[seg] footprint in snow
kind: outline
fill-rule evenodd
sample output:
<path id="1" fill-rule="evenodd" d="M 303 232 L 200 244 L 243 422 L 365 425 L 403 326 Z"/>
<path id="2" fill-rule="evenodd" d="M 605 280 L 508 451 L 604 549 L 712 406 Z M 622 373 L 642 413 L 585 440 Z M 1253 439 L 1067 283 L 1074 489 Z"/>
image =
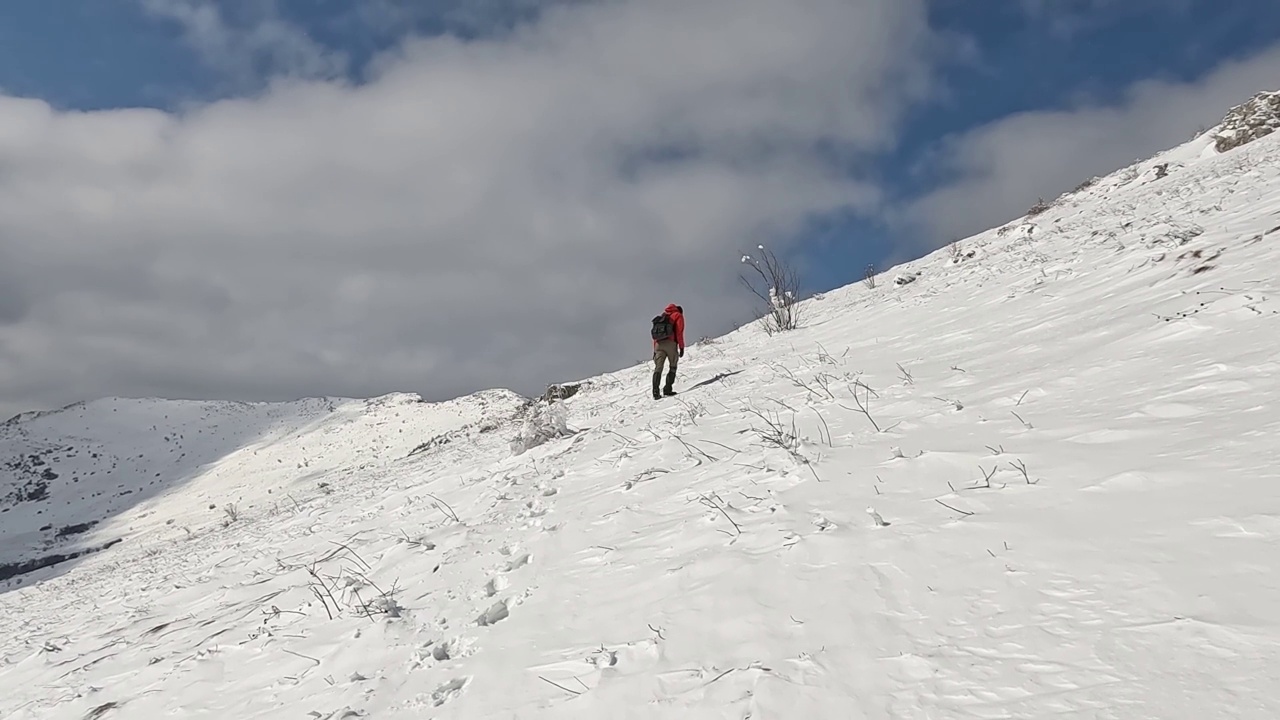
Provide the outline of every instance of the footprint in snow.
<path id="1" fill-rule="evenodd" d="M 457 678 L 436 688 L 431 695 L 432 704 L 437 707 L 441 706 L 460 695 L 470 681 L 469 677 L 465 678 Z"/>
<path id="2" fill-rule="evenodd" d="M 517 517 L 521 519 L 534 518 L 538 518 L 547 514 L 548 508 L 541 502 L 537 499 L 526 501 L 525 508 L 518 513 Z"/>
<path id="3" fill-rule="evenodd" d="M 612 649 L 607 649 L 593 656 L 592 660 L 595 665 L 603 671 L 607 670 L 608 674 L 629 675 L 640 673 L 648 670 L 657 665 L 660 659 L 660 653 L 657 642 L 651 639 L 647 639 L 631 643 Z"/>
<path id="4" fill-rule="evenodd" d="M 488 597 L 494 597 L 500 592 L 508 587 L 510 583 L 505 577 L 497 576 L 489 580 L 484 587 L 484 594 Z"/>
<path id="5" fill-rule="evenodd" d="M 475 621 L 478 626 L 484 627 L 491 626 L 510 616 L 510 613 L 507 600 L 499 600 L 484 612 L 479 615 Z"/>
<path id="6" fill-rule="evenodd" d="M 512 572 L 529 564 L 532 560 L 532 555 L 528 553 L 524 553 L 519 556 L 514 558 L 506 563 L 502 571 L 504 573 Z"/>
<path id="7" fill-rule="evenodd" d="M 443 662 L 453 659 L 463 658 L 473 654 L 476 642 L 474 638 L 458 637 L 450 640 L 438 642 L 432 641 L 419 651 L 419 656 L 424 660 L 428 657 L 437 662 Z"/>

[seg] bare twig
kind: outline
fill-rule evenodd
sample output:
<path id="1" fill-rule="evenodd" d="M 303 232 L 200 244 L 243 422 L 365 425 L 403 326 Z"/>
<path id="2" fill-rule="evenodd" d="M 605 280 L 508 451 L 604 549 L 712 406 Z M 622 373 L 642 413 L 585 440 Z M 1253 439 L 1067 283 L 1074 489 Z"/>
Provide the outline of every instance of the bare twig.
<path id="1" fill-rule="evenodd" d="M 705 406 L 700 403 L 692 402 L 682 399 L 678 400 L 684 409 L 692 424 L 697 425 L 697 419 L 702 415 L 706 414 Z"/>
<path id="2" fill-rule="evenodd" d="M 704 442 L 712 444 L 721 447 L 734 453 L 738 454 L 741 452 L 725 444 L 710 440 L 705 438 L 700 440 L 700 442 Z"/>
<path id="3" fill-rule="evenodd" d="M 955 512 L 959 513 L 964 516 L 971 516 L 975 513 L 961 510 L 941 501 L 942 500 L 934 498 L 935 502 Z"/>
<path id="4" fill-rule="evenodd" d="M 856 411 L 865 415 L 878 434 L 883 431 L 869 411 L 869 404 L 871 393 L 871 388 L 860 381 L 855 380 L 854 384 L 851 388 L 854 401 L 858 406 Z M 860 387 L 864 389 L 864 398 L 859 398 L 857 390 Z M 845 409 L 853 410 L 855 409 L 842 405 Z"/>
<path id="5" fill-rule="evenodd" d="M 742 531 L 741 526 L 737 523 L 732 518 L 722 506 L 710 498 L 705 495 L 700 495 L 702 504 L 719 511 L 733 526 L 737 535 L 741 535 Z"/>
<path id="6" fill-rule="evenodd" d="M 424 544 L 421 539 L 416 540 L 411 538 L 402 528 L 400 532 L 406 544 L 413 546 L 420 547 L 424 547 Z"/>
<path id="7" fill-rule="evenodd" d="M 605 433 L 606 432 L 615 436 L 623 440 L 626 445 L 635 445 L 639 443 L 635 439 L 628 437 L 610 429 L 605 429 Z"/>
<path id="8" fill-rule="evenodd" d="M 317 665 L 321 665 L 322 663 L 320 660 L 288 649 L 281 649 L 285 652 L 303 659 L 309 660 Z"/>
<path id="9" fill-rule="evenodd" d="M 539 676 L 540 679 L 560 689 L 577 696 L 582 694 L 582 692 L 568 688 L 543 676 Z"/>
<path id="10" fill-rule="evenodd" d="M 718 675 L 706 684 L 709 685 L 714 683 L 726 676 L 738 668 L 729 668 Z"/>
<path id="11" fill-rule="evenodd" d="M 710 461 L 715 462 L 719 459 L 701 450 L 690 445 L 677 435 L 672 435 L 687 451 L 701 455 Z"/>
<path id="12" fill-rule="evenodd" d="M 334 616 L 324 596 L 314 584 L 312 584 L 308 587 L 321 603 L 324 608 L 329 619 L 333 620 Z"/>
<path id="13" fill-rule="evenodd" d="M 829 427 L 820 411 L 816 408 L 813 408 L 814 412 L 818 415 L 820 421 L 826 434 L 825 441 L 829 446 L 834 447 L 832 438 Z"/>
<path id="14" fill-rule="evenodd" d="M 798 412 L 795 408 L 780 400 L 771 397 L 766 399 L 794 413 Z"/>
<path id="15" fill-rule="evenodd" d="M 825 373 L 820 373 L 814 376 L 814 383 L 831 399 L 834 399 L 834 393 L 831 391 L 830 386 L 831 382 L 836 379 L 835 376 Z"/>
<path id="16" fill-rule="evenodd" d="M 1011 467 L 1018 471 L 1022 474 L 1027 485 L 1033 485 L 1039 482 L 1037 481 L 1031 481 L 1026 467 L 1024 461 L 1019 460 L 1015 463 L 1010 463 Z"/>
<path id="17" fill-rule="evenodd" d="M 768 445 L 774 446 L 784 450 L 798 462 L 806 466 L 817 481 L 822 482 L 809 459 L 800 454 L 797 447 L 799 440 L 793 415 L 789 429 L 783 426 L 776 413 L 767 414 L 751 406 L 747 411 L 759 418 L 766 424 L 765 428 L 752 428 L 761 441 Z"/>
<path id="18" fill-rule="evenodd" d="M 805 390 L 812 396 L 820 397 L 825 394 L 828 399 L 835 399 L 834 395 L 829 388 L 829 378 L 823 374 L 818 377 L 822 379 L 815 378 L 815 384 L 810 384 L 805 382 L 795 375 L 793 371 L 783 366 L 779 366 L 783 374 L 795 385 Z M 818 389 L 815 389 L 814 385 L 818 385 Z"/>
<path id="19" fill-rule="evenodd" d="M 322 602 L 325 606 L 326 611 L 329 615 L 330 619 L 333 619 L 333 613 L 330 612 L 328 603 L 332 602 L 334 612 L 340 609 L 340 605 L 337 600 L 333 596 L 328 584 L 321 578 L 316 570 L 314 564 L 306 570 L 314 582 L 311 586 L 313 592 Z M 328 602 L 324 601 L 327 596 Z M 319 591 L 324 590 L 323 594 Z"/>
<path id="20" fill-rule="evenodd" d="M 1012 414 L 1028 429 L 1033 429 L 1033 426 L 1022 418 L 1017 412 L 1011 411 Z"/>
<path id="21" fill-rule="evenodd" d="M 438 503 L 435 507 L 440 510 L 450 519 L 454 522 L 460 522 L 458 515 L 454 511 L 445 501 L 430 493 L 425 493 L 426 496 L 434 500 Z"/>
<path id="22" fill-rule="evenodd" d="M 982 485 L 976 485 L 969 489 L 987 489 L 991 488 L 991 479 L 997 471 L 998 467 L 994 467 L 989 474 L 988 472 L 980 466 L 979 468 L 984 476 Z"/>
<path id="23" fill-rule="evenodd" d="M 904 380 L 904 384 L 909 385 L 914 385 L 914 378 L 912 374 L 904 367 L 899 363 L 897 363 L 897 367 L 901 372 Z"/>
<path id="24" fill-rule="evenodd" d="M 339 543 L 335 541 L 328 541 L 332 544 L 340 548 L 345 550 L 359 562 L 364 568 L 367 571 L 370 567 L 357 553 L 348 546 L 342 543 Z"/>
<path id="25" fill-rule="evenodd" d="M 766 428 L 753 428 L 757 436 L 765 443 L 790 451 L 794 450 L 797 439 L 793 420 L 790 430 L 783 426 L 776 413 L 767 414 L 751 406 L 747 411 L 759 418 L 765 423 Z"/>
<path id="26" fill-rule="evenodd" d="M 1015 406 L 1020 406 L 1021 403 L 1025 397 L 1029 392 L 1029 388 L 1028 390 L 1024 391 L 1015 404 Z"/>

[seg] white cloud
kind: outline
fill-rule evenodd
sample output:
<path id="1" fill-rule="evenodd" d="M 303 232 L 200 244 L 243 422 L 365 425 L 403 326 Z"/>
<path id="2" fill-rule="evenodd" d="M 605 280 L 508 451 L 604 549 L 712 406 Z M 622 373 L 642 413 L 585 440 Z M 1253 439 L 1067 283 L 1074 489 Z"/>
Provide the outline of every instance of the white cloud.
<path id="1" fill-rule="evenodd" d="M 139 0 L 144 10 L 154 16 L 176 23 L 181 29 L 186 40 L 204 62 L 219 72 L 236 87 L 254 88 L 264 74 L 297 76 L 307 78 L 336 78 L 346 70 L 347 58 L 343 54 L 326 48 L 312 39 L 301 29 L 281 18 L 274 0 L 257 0 L 244 6 L 251 12 L 241 23 L 229 23 L 223 6 L 212 0 Z"/>
<path id="2" fill-rule="evenodd" d="M 445 38 L 413 40 L 381 61 L 363 86 L 327 79 L 279 82 L 252 98 L 226 100 L 178 114 L 147 110 L 59 112 L 38 101 L 0 97 L 0 357 L 0 409 L 9 412 L 109 394 L 273 399 L 312 394 L 365 395 L 404 389 L 437 397 L 498 384 L 525 390 L 634 361 L 649 354 L 645 325 L 657 307 L 676 300 L 687 308 L 691 336 L 726 330 L 747 299 L 734 284 L 739 250 L 761 241 L 780 243 L 807 217 L 876 202 L 873 189 L 840 173 L 819 143 L 864 153 L 890 143 L 896 114 L 928 88 L 924 59 L 930 39 L 922 0 L 619 0 L 557 6 L 520 32 L 471 43 Z M 214 58 L 278 47 L 261 35 L 225 37 L 226 22 L 191 0 L 147 0 L 184 23 Z M 299 40 L 275 62 L 304 76 L 324 76 L 322 57 Z"/>
<path id="3" fill-rule="evenodd" d="M 899 247 L 899 260 L 1016 218 L 1040 197 L 1051 199 L 1093 176 L 1103 175 L 1191 139 L 1196 130 L 1216 125 L 1231 107 L 1247 100 L 1259 91 L 1280 89 L 1280 45 L 1270 50 L 1243 60 L 1226 62 L 1194 82 L 1143 81 L 1128 88 L 1121 103 L 1110 105 L 1083 105 L 1066 110 L 1019 113 L 949 139 L 926 164 L 931 174 L 952 176 L 952 181 L 897 212 L 899 224 L 916 229 L 919 245 Z"/>

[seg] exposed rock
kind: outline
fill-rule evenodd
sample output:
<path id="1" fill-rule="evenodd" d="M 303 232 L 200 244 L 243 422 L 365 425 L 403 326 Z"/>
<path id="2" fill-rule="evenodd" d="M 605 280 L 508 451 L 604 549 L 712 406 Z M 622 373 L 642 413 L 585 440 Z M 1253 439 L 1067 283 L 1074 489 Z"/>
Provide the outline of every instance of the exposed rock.
<path id="1" fill-rule="evenodd" d="M 1050 209 L 1051 205 L 1050 203 L 1045 202 L 1043 198 L 1040 198 L 1035 205 L 1032 206 L 1026 213 L 1027 216 L 1035 216 L 1043 213 Z"/>
<path id="2" fill-rule="evenodd" d="M 545 401 L 564 400 L 576 395 L 582 389 L 585 383 L 564 383 L 562 384 L 553 384 L 549 386 L 542 397 Z"/>
<path id="3" fill-rule="evenodd" d="M 5 581 L 71 560 L 102 551 L 122 542 L 122 539 L 118 538 L 110 541 L 99 547 L 94 547 L 66 553 L 52 554 L 13 563 L 0 563 L 0 582 Z"/>
<path id="4" fill-rule="evenodd" d="M 1227 114 L 1215 136 L 1215 148 L 1219 153 L 1226 152 L 1268 135 L 1280 128 L 1280 92 L 1264 92 L 1258 94 L 1248 102 L 1234 108 Z"/>

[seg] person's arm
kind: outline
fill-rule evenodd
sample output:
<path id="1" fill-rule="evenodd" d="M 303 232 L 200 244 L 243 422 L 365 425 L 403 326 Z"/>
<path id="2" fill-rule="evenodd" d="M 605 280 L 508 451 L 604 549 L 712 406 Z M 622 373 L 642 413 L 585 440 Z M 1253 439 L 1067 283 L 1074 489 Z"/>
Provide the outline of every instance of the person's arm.
<path id="1" fill-rule="evenodd" d="M 683 314 L 679 314 L 676 326 L 677 345 L 682 352 L 685 348 L 684 327 L 684 319 Z"/>

